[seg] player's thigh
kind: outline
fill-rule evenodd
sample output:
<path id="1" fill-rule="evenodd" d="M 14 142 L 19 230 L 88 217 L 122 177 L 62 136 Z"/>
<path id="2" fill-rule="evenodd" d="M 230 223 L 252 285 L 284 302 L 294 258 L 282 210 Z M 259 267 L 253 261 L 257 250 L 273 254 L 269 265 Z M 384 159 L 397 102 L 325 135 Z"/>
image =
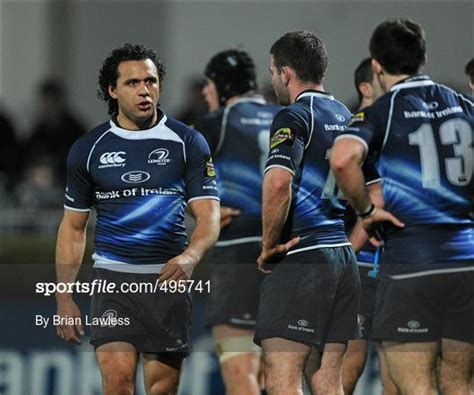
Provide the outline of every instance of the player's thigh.
<path id="1" fill-rule="evenodd" d="M 141 359 L 143 364 L 144 380 L 147 395 L 151 395 L 172 394 L 177 393 L 179 382 L 181 367 L 185 354 L 173 352 L 169 352 L 167 353 L 141 353 Z"/>
<path id="2" fill-rule="evenodd" d="M 101 373 L 103 381 L 106 386 L 118 386 L 135 382 L 136 368 L 138 357 L 135 347 L 129 343 L 123 342 L 110 342 L 97 347 L 96 352 L 96 357 Z"/>
<path id="3" fill-rule="evenodd" d="M 367 359 L 368 345 L 368 341 L 364 339 L 358 339 L 349 341 L 344 356 L 343 363 L 343 367 L 344 373 L 347 372 L 348 374 L 355 371 L 361 373 L 363 370 Z"/>
<path id="4" fill-rule="evenodd" d="M 436 342 L 412 343 L 388 342 L 383 342 L 382 345 L 390 375 L 395 384 L 400 390 L 405 391 L 411 387 L 415 392 L 417 388 L 429 388 L 434 387 L 437 358 L 439 350 L 439 344 Z"/>
<path id="5" fill-rule="evenodd" d="M 346 349 L 346 345 L 339 343 L 327 343 L 322 354 L 314 349 L 308 358 L 306 365 L 305 374 L 307 377 L 311 374 L 311 381 L 317 383 L 323 380 L 330 379 L 339 378 L 340 376 Z"/>
<path id="6" fill-rule="evenodd" d="M 393 382 L 387 364 L 386 358 L 381 344 L 377 342 L 376 345 L 378 357 L 380 374 L 382 383 L 383 391 L 383 395 L 398 395 L 399 393 L 397 388 Z"/>
<path id="7" fill-rule="evenodd" d="M 453 382 L 460 382 L 469 383 L 472 377 L 474 365 L 474 344 L 448 339 L 443 339 L 441 345 L 440 381 L 442 386 L 448 385 Z"/>
<path id="8" fill-rule="evenodd" d="M 311 347 L 300 343 L 281 338 L 270 338 L 262 340 L 263 360 L 264 362 L 265 376 L 270 373 L 277 376 L 281 375 L 285 376 L 295 374 L 301 374 L 307 359 L 311 351 Z"/>

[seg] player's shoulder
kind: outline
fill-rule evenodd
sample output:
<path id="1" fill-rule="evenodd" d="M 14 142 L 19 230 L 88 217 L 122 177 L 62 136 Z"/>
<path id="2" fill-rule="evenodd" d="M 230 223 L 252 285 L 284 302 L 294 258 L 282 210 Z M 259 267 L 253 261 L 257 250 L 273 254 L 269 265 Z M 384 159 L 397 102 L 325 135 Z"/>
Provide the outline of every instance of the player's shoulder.
<path id="1" fill-rule="evenodd" d="M 308 117 L 309 112 L 304 103 L 300 102 L 296 102 L 282 108 L 277 112 L 275 116 L 275 120 L 287 120 L 299 122 L 306 122 Z"/>
<path id="2" fill-rule="evenodd" d="M 81 152 L 85 151 L 89 152 L 92 147 L 111 129 L 110 121 L 107 121 L 98 125 L 76 140 L 73 144 L 70 151 L 75 152 L 81 153 Z"/>
<path id="3" fill-rule="evenodd" d="M 220 128 L 223 118 L 224 110 L 223 106 L 217 110 L 204 115 L 200 117 L 193 123 L 192 128 L 199 131 L 206 131 L 212 129 Z"/>
<path id="4" fill-rule="evenodd" d="M 450 102 L 451 101 L 457 102 L 459 104 L 468 108 L 472 111 L 474 104 L 474 97 L 463 94 L 446 85 L 439 83 L 435 83 L 435 86 L 441 96 L 443 96 L 447 98 L 451 98 Z"/>
<path id="5" fill-rule="evenodd" d="M 193 127 L 187 125 L 176 119 L 168 116 L 165 122 L 165 126 L 177 135 L 182 142 L 183 142 L 185 146 L 195 144 L 202 144 L 205 140 L 202 134 L 197 130 Z"/>

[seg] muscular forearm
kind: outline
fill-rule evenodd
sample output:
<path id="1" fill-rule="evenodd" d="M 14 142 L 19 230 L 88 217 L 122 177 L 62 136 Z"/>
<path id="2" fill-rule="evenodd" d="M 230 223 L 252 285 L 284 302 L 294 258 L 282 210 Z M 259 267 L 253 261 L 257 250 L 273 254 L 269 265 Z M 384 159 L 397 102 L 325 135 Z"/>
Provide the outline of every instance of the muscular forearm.
<path id="1" fill-rule="evenodd" d="M 86 229 L 77 230 L 62 222 L 59 229 L 56 247 L 56 267 L 57 281 L 67 283 L 75 281 L 81 265 L 84 253 L 86 241 Z M 57 296 L 67 296 L 66 294 Z"/>
<path id="2" fill-rule="evenodd" d="M 193 233 L 192 233 L 190 242 L 183 254 L 189 256 L 196 265 L 199 262 L 207 251 L 214 245 L 218 238 L 220 226 L 220 215 L 216 212 L 201 218 L 197 218 L 195 227 Z"/>
<path id="3" fill-rule="evenodd" d="M 370 205 L 370 199 L 365 186 L 365 180 L 361 169 L 358 163 L 353 163 L 353 164 L 339 172 L 335 172 L 335 176 L 338 184 L 356 212 L 361 213 L 367 210 Z"/>
<path id="4" fill-rule="evenodd" d="M 363 148 L 361 144 L 347 139 L 337 141 L 332 151 L 330 161 L 332 170 L 335 176 L 337 183 L 356 212 L 363 213 L 369 208 L 370 204 L 369 196 L 366 188 L 364 175 L 361 168 L 361 164 L 364 158 Z"/>
<path id="5" fill-rule="evenodd" d="M 262 218 L 263 222 L 263 246 L 266 248 L 271 248 L 280 242 L 281 233 L 287 218 L 291 201 L 291 183 L 280 186 L 275 186 L 272 182 L 272 177 L 266 177 L 264 181 Z"/>

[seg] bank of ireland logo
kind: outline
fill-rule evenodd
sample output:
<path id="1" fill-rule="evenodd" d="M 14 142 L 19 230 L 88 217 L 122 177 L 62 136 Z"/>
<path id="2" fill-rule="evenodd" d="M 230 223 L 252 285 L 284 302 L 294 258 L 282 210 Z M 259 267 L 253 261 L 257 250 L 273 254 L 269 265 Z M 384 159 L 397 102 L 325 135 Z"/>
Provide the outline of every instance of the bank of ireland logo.
<path id="1" fill-rule="evenodd" d="M 124 167 L 125 165 L 126 159 L 123 157 L 127 154 L 123 151 L 120 151 L 116 152 L 106 152 L 102 154 L 101 155 L 99 159 L 100 164 L 98 167 L 99 169 L 103 168 L 118 167 Z"/>
<path id="2" fill-rule="evenodd" d="M 301 319 L 297 321 L 297 324 L 302 327 L 307 327 L 309 324 L 309 322 L 303 319 Z"/>
<path id="3" fill-rule="evenodd" d="M 339 122 L 343 122 L 345 121 L 345 117 L 339 114 L 336 114 L 335 117 Z"/>
<path id="4" fill-rule="evenodd" d="M 117 318 L 118 314 L 115 310 L 108 310 L 103 313 L 100 321 L 101 325 L 101 327 L 109 327 L 111 328 L 116 326 L 117 322 Z"/>
<path id="5" fill-rule="evenodd" d="M 413 329 L 418 329 L 420 326 L 420 322 L 413 320 L 412 320 L 407 323 L 408 328 Z"/>
<path id="6" fill-rule="evenodd" d="M 165 148 L 160 148 L 153 150 L 148 156 L 148 163 L 150 164 L 154 164 L 162 166 L 162 165 L 166 165 L 171 162 L 171 159 L 167 158 L 169 157 L 169 150 Z"/>
<path id="7" fill-rule="evenodd" d="M 131 172 L 124 173 L 121 177 L 122 181 L 126 182 L 127 183 L 141 183 L 145 182 L 151 178 L 150 174 L 144 171 L 129 171 Z"/>

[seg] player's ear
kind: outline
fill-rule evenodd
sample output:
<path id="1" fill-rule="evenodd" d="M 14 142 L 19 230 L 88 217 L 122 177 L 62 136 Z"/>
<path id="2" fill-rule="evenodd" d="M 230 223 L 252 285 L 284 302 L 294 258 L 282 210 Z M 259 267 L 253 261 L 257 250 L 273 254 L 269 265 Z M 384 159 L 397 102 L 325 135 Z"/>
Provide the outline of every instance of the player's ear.
<path id="1" fill-rule="evenodd" d="M 114 99 L 117 99 L 116 87 L 112 85 L 109 85 L 108 90 L 109 95 Z"/>
<path id="2" fill-rule="evenodd" d="M 283 66 L 281 69 L 281 76 L 283 84 L 286 86 L 288 85 L 290 80 L 292 79 L 293 75 L 294 74 L 292 69 L 291 68 L 287 66 Z"/>
<path id="3" fill-rule="evenodd" d="M 383 69 L 381 65 L 376 59 L 372 59 L 371 63 L 373 72 L 377 75 L 383 74 Z"/>

